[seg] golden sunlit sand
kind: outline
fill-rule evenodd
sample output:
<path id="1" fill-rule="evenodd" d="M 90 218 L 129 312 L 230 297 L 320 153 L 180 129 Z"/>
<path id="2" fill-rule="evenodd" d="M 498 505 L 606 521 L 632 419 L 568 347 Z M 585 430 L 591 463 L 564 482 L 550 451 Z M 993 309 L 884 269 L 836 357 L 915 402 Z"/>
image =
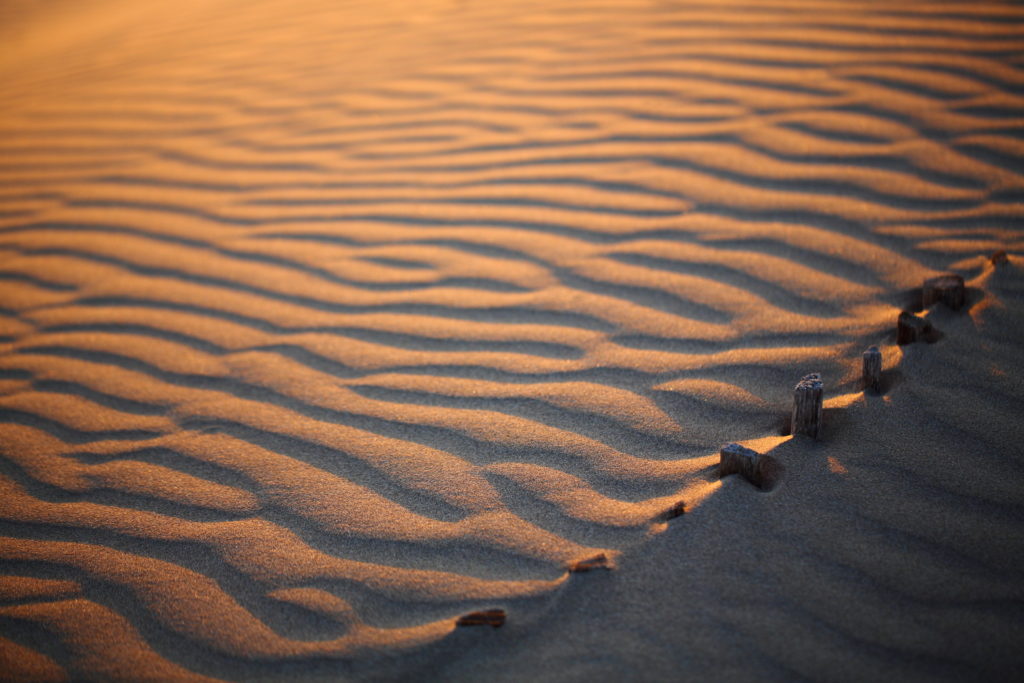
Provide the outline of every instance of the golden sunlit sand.
<path id="1" fill-rule="evenodd" d="M 1024 8 L 996 3 L 647 1 L 573 2 L 182 0 L 167 2 L 13 0 L 0 5 L 0 565 L 0 680 L 1008 680 L 1024 663 L 1020 647 L 1024 619 L 1024 258 Z M 825 393 L 819 439 L 790 434 L 794 384 L 819 371 Z M 719 478 L 719 450 L 732 442 L 769 456 L 772 480 L 759 489 L 738 474 Z M 921 305 L 922 283 L 950 271 L 965 278 L 965 306 Z M 862 390 L 862 352 L 881 350 L 879 392 Z M 920 318 L 921 340 L 897 345 L 897 317 L 906 309 Z"/>

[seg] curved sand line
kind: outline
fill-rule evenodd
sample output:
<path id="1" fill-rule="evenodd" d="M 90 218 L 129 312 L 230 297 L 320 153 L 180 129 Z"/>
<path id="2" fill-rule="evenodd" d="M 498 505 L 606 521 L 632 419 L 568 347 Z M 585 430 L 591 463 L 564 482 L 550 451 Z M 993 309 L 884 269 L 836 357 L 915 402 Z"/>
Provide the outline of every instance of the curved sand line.
<path id="1" fill-rule="evenodd" d="M 860 351 L 883 344 L 887 378 L 914 372 L 921 349 L 896 350 L 889 335 L 909 289 L 952 267 L 970 277 L 970 316 L 944 322 L 952 335 L 969 319 L 997 358 L 1017 354 L 1020 340 L 996 329 L 1006 311 L 1018 311 L 1024 164 L 1020 8 L 996 4 L 880 6 L 861 2 L 465 3 L 198 2 L 132 4 L 103 0 L 43 15 L 13 7 L 0 71 L 0 411 L 0 668 L 23 679 L 197 680 L 281 677 L 279 662 L 365 661 L 410 649 L 444 652 L 462 613 L 499 606 L 531 619 L 590 579 L 566 571 L 602 554 L 612 566 L 654 545 L 679 510 L 717 509 L 737 491 L 713 475 L 720 443 L 738 440 L 786 458 L 800 443 L 777 435 L 794 380 L 814 369 L 830 378 L 828 413 L 862 420 L 871 408 L 857 394 Z M 938 500 L 976 516 L 948 523 L 956 538 L 860 501 L 854 531 L 915 547 L 914 559 L 984 567 L 993 585 L 1003 586 L 1002 559 L 967 539 L 971 522 L 1009 539 L 1022 502 L 1015 487 L 994 478 L 948 485 L 917 470 L 874 464 L 903 480 L 908 516 Z M 976 404 L 986 382 L 999 384 L 1001 406 L 969 414 L 978 438 L 1013 432 L 1020 406 L 1007 370 L 948 357 L 972 381 L 930 393 L 910 388 L 924 414 L 957 435 L 964 430 L 945 404 Z M 815 567 L 863 573 L 884 586 L 864 599 L 937 600 L 891 581 L 900 559 L 885 545 L 886 576 L 816 539 L 800 547 Z M 812 603 L 800 603 L 787 623 L 836 634 L 876 676 L 878 639 Z M 765 638 L 748 649 L 763 671 L 815 678 L 824 672 Z M 940 653 L 905 641 L 892 651 L 921 659 Z M 999 248 L 1012 253 L 1002 274 L 981 257 Z M 845 453 L 827 466 L 841 477 L 858 457 Z M 724 610 L 719 622 L 742 634 L 745 622 Z M 39 630 L 58 644 L 42 651 L 31 634 Z M 991 599 L 1020 600 L 1001 587 Z M 1006 626 L 1011 610 L 985 622 Z"/>

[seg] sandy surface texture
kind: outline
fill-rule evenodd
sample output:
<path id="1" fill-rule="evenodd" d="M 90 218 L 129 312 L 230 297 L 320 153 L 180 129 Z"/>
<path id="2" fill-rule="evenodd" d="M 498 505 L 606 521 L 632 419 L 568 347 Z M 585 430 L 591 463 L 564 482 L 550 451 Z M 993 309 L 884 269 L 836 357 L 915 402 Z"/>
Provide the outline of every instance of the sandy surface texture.
<path id="1" fill-rule="evenodd" d="M 0 680 L 202 681 L 369 680 L 1009 680 L 1024 663 L 1024 6 L 995 3 L 797 1 L 534 1 L 9 0 L 0 13 Z M 820 438 L 789 434 L 794 384 L 810 372 L 822 373 L 824 400 Z M 771 457 L 773 486 L 758 489 L 739 475 L 718 477 L 719 448 L 734 441 Z M 948 272 L 964 278 L 964 306 L 922 305 L 922 282 Z M 863 391 L 861 353 L 874 344 L 882 353 L 880 391 Z M 899 313 L 913 312 L 925 338 L 897 345 Z"/>

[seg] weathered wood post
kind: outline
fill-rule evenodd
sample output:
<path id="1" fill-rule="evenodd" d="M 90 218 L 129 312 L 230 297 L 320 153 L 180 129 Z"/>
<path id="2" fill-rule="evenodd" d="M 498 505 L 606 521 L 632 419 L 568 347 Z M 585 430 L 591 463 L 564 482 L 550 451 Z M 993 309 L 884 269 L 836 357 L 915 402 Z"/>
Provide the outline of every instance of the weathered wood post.
<path id="1" fill-rule="evenodd" d="M 733 474 L 739 474 L 753 483 L 757 469 L 757 463 L 760 453 L 736 443 L 731 443 L 721 448 L 720 453 L 719 474 L 720 478 Z"/>
<path id="2" fill-rule="evenodd" d="M 902 311 L 899 316 L 897 323 L 897 345 L 904 345 L 924 340 L 925 335 L 932 331 L 932 325 L 926 320 L 915 315 L 907 311 Z"/>
<path id="3" fill-rule="evenodd" d="M 730 443 L 720 449 L 719 478 L 734 474 L 739 474 L 759 488 L 767 490 L 773 487 L 781 469 L 775 458 L 758 452 L 735 443 Z"/>
<path id="4" fill-rule="evenodd" d="M 877 346 L 872 346 L 863 353 L 863 382 L 865 390 L 879 391 L 882 366 L 882 355 Z"/>
<path id="5" fill-rule="evenodd" d="M 506 617 L 505 611 L 501 609 L 490 609 L 470 613 L 462 616 L 456 621 L 456 626 L 464 627 L 467 626 L 490 626 L 496 628 L 500 627 L 505 623 Z"/>
<path id="6" fill-rule="evenodd" d="M 818 437 L 820 430 L 822 415 L 823 393 L 823 384 L 819 373 L 812 373 L 803 377 L 794 389 L 794 405 L 792 417 L 792 435 L 805 434 L 814 438 Z"/>
<path id="7" fill-rule="evenodd" d="M 678 501 L 662 513 L 661 513 L 660 518 L 664 520 L 671 520 L 684 515 L 686 511 L 685 502 L 683 501 Z"/>
<path id="8" fill-rule="evenodd" d="M 570 563 L 567 568 L 569 572 L 576 573 L 581 573 L 590 571 L 596 569 L 612 569 L 612 564 L 606 553 L 600 553 L 592 557 Z"/>
<path id="9" fill-rule="evenodd" d="M 965 288 L 963 276 L 955 274 L 946 274 L 924 280 L 922 292 L 922 304 L 925 309 L 937 302 L 941 301 L 953 310 L 959 310 L 965 304 Z"/>

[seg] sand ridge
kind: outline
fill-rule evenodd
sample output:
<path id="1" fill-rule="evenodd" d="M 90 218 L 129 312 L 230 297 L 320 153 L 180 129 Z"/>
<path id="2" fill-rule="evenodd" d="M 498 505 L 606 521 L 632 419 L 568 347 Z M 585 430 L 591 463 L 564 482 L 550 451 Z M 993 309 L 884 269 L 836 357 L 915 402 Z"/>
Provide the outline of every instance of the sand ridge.
<path id="1" fill-rule="evenodd" d="M 1023 11 L 1011 5 L 792 1 L 553 3 L 196 1 L 148 4 L 145 13 L 120 0 L 99 0 L 52 19 L 12 10 L 11 52 L 0 61 L 0 653 L 17 678 L 130 680 L 144 670 L 156 680 L 288 678 L 289 673 L 372 675 L 380 654 L 395 654 L 393 673 L 481 636 L 455 632 L 459 615 L 496 606 L 530 624 L 603 579 L 568 569 L 602 555 L 619 568 L 739 492 L 714 476 L 720 444 L 735 441 L 795 458 L 801 442 L 779 434 L 795 380 L 813 369 L 828 377 L 827 412 L 837 420 L 867 411 L 857 389 L 861 351 L 881 343 L 888 377 L 911 375 L 925 349 L 894 347 L 893 321 L 922 280 L 954 267 L 970 279 L 971 312 L 937 327 L 976 323 L 997 359 L 1016 356 L 1020 343 L 988 322 L 1016 311 L 1024 176 L 1021 160 Z M 977 401 L 977 378 L 1013 375 L 963 361 L 970 386 L 920 398 L 927 415 L 942 415 L 945 400 Z M 1014 433 L 1016 402 L 975 418 L 992 433 Z M 772 653 L 795 676 L 821 675 L 815 664 Z M 857 455 L 843 453 L 829 471 L 857 475 Z M 985 259 L 996 248 L 1012 254 L 1002 273 Z M 1008 485 L 998 494 L 1012 519 L 1019 501 Z M 966 485 L 968 504 L 994 493 Z"/>

